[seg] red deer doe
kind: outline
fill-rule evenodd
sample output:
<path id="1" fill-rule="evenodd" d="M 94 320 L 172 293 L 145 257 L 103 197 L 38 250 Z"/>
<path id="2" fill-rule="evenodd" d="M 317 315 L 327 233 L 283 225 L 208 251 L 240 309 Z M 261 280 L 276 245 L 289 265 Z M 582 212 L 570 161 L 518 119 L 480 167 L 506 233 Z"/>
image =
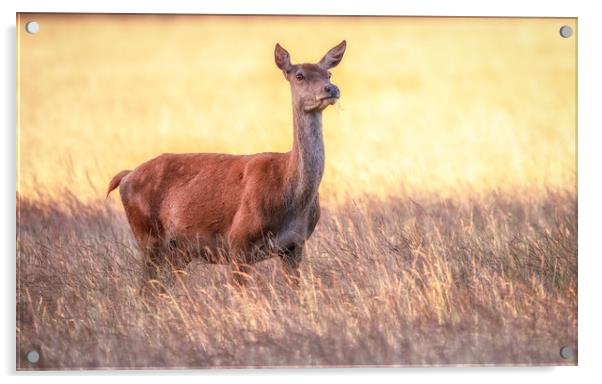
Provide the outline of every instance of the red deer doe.
<path id="1" fill-rule="evenodd" d="M 294 286 L 299 284 L 299 265 L 304 253 L 304 244 L 314 230 L 320 216 L 318 189 L 324 172 L 324 147 L 322 133 L 322 110 L 336 102 L 340 95 L 338 87 L 331 83 L 329 69 L 339 64 L 345 51 L 347 42 L 343 41 L 328 52 L 317 64 L 292 64 L 288 52 L 277 43 L 275 47 L 275 62 L 290 84 L 292 96 L 294 137 L 292 151 L 285 153 L 262 153 L 251 155 L 238 155 L 203 153 L 181 154 L 164 154 L 142 164 L 132 171 L 121 171 L 110 181 L 107 194 L 118 187 L 129 224 L 136 240 L 144 255 L 145 279 L 156 279 L 166 271 L 169 275 L 168 282 L 173 282 L 173 269 L 182 269 L 195 257 L 209 263 L 232 265 L 235 282 L 245 285 L 252 264 L 276 256 L 280 257 L 289 280 Z"/>

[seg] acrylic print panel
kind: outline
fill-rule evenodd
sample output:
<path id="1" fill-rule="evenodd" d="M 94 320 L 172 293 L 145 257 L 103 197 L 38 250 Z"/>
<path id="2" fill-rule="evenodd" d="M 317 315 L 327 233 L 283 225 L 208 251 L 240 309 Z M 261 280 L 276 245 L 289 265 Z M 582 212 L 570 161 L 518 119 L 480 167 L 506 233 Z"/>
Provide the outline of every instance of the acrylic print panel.
<path id="1" fill-rule="evenodd" d="M 404 366 L 461 365 L 572 365 L 577 364 L 576 19 L 487 18 L 18 14 L 17 369 Z M 562 26 L 570 27 L 570 36 L 561 36 Z"/>

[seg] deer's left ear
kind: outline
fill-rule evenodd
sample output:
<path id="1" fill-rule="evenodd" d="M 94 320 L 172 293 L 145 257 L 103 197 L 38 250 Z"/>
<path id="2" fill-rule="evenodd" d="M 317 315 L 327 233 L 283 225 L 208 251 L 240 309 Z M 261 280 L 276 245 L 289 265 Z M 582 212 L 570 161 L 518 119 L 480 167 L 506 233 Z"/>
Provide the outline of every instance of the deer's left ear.
<path id="1" fill-rule="evenodd" d="M 288 52 L 281 46 L 277 43 L 275 47 L 275 62 L 278 68 L 285 72 L 289 71 L 291 67 L 290 56 Z"/>
<path id="2" fill-rule="evenodd" d="M 327 70 L 339 64 L 342 59 L 344 53 L 346 48 L 346 42 L 344 39 L 340 44 L 329 50 L 323 58 L 322 58 L 318 64 L 320 67 Z"/>

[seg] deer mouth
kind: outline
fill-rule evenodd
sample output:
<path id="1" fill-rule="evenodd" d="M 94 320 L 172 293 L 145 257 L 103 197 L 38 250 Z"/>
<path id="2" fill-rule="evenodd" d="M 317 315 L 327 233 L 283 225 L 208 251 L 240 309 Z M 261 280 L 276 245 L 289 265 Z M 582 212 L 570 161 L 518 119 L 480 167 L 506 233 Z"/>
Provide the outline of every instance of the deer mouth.
<path id="1" fill-rule="evenodd" d="M 336 103 L 339 98 L 338 96 L 328 96 L 326 97 L 320 98 L 319 101 L 321 103 L 324 105 L 331 105 Z"/>
<path id="2" fill-rule="evenodd" d="M 329 100 L 335 100 L 335 101 L 340 97 L 338 96 L 326 96 L 324 97 L 323 97 L 319 99 L 320 101 Z"/>
<path id="3" fill-rule="evenodd" d="M 303 108 L 305 112 L 317 111 L 321 111 L 325 109 L 328 105 L 334 105 L 337 101 L 339 97 L 337 96 L 326 96 L 328 97 L 317 98 L 310 101 L 305 101 Z"/>
<path id="4" fill-rule="evenodd" d="M 321 111 L 328 107 L 328 106 L 333 105 L 336 103 L 339 97 L 337 96 L 329 96 L 318 99 L 318 109 Z"/>

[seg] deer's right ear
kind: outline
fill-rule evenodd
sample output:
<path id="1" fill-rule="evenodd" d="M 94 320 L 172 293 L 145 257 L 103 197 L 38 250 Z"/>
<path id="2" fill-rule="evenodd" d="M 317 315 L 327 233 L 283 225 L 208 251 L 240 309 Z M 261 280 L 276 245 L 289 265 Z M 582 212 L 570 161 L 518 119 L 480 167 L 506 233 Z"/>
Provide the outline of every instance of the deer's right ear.
<path id="1" fill-rule="evenodd" d="M 338 65 L 342 59 L 344 53 L 346 48 L 346 40 L 344 40 L 333 48 L 327 52 L 327 54 L 322 58 L 318 64 L 320 67 L 327 70 Z"/>
<path id="2" fill-rule="evenodd" d="M 290 56 L 288 52 L 281 46 L 277 43 L 275 47 L 275 62 L 278 68 L 285 72 L 289 71 L 291 67 Z"/>

